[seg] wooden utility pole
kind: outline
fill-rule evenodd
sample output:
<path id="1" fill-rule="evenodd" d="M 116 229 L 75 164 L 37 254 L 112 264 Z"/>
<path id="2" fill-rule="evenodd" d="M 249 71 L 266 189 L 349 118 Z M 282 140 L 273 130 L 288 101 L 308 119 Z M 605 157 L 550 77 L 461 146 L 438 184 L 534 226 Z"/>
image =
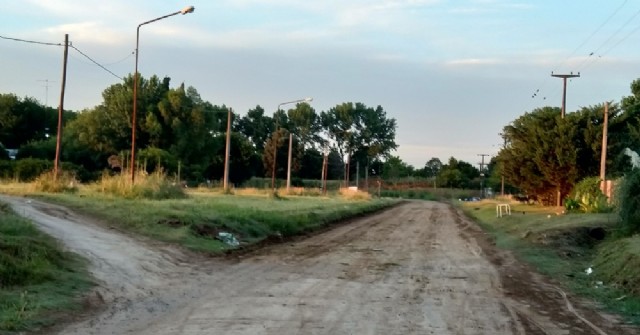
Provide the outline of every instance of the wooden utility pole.
<path id="1" fill-rule="evenodd" d="M 229 178 L 229 173 L 230 145 L 231 125 L 232 113 L 232 109 L 228 107 L 228 115 L 226 135 L 225 161 L 223 181 L 223 188 L 226 193 L 229 189 L 229 184 L 228 186 Z"/>
<path id="2" fill-rule="evenodd" d="M 561 113 L 561 117 L 564 118 L 566 113 L 566 96 L 567 78 L 573 78 L 580 77 L 580 73 L 576 74 L 571 73 L 569 74 L 554 74 L 552 71 L 551 76 L 553 77 L 562 78 L 563 80 L 563 91 L 562 102 Z"/>
<path id="3" fill-rule="evenodd" d="M 61 89 L 60 98 L 58 109 L 58 121 L 57 128 L 56 147 L 56 151 L 54 165 L 54 181 L 56 181 L 58 176 L 59 170 L 60 153 L 61 147 L 61 143 L 64 101 L 66 80 L 67 66 L 68 54 L 69 38 L 68 34 L 65 34 L 64 50 L 63 63 L 63 68 Z"/>
<path id="4" fill-rule="evenodd" d="M 606 191 L 606 159 L 607 155 L 608 135 L 608 102 L 605 102 L 604 109 L 604 117 L 603 128 L 602 143 L 601 156 L 600 169 L 601 189 L 604 195 L 606 194 L 605 189 Z"/>

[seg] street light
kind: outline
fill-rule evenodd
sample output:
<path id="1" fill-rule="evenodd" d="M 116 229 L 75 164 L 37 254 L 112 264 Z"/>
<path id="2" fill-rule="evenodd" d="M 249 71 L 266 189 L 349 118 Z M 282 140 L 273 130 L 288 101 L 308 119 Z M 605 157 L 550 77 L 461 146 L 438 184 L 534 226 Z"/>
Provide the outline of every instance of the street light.
<path id="1" fill-rule="evenodd" d="M 275 113 L 274 112 L 274 116 L 276 123 L 274 141 L 274 147 L 272 171 L 272 188 L 275 193 L 275 189 L 276 191 L 275 184 L 275 176 L 276 166 L 277 150 L 279 138 L 278 131 L 279 126 L 278 123 L 278 119 L 276 113 L 280 110 L 281 106 L 296 103 L 305 102 L 309 102 L 313 101 L 313 98 L 309 97 L 307 98 L 285 102 L 279 104 Z"/>
<path id="2" fill-rule="evenodd" d="M 133 186 L 135 178 L 135 149 L 136 127 L 137 103 L 138 72 L 139 36 L 140 27 L 147 24 L 179 14 L 186 14 L 194 12 L 194 6 L 188 6 L 179 11 L 166 15 L 144 22 L 138 25 L 136 34 L 135 65 L 134 79 L 133 96 L 132 130 L 131 160 L 131 181 Z"/>

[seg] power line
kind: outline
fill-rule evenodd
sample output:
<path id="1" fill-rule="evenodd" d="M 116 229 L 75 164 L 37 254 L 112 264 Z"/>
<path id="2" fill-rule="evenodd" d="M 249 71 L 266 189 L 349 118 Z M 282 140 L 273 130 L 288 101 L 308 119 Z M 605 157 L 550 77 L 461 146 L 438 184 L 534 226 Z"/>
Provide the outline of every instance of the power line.
<path id="1" fill-rule="evenodd" d="M 579 66 L 578 69 L 580 69 L 584 66 L 591 60 L 594 55 L 598 55 L 598 58 L 595 58 L 596 60 L 603 55 L 598 52 L 606 45 L 615 37 L 640 14 L 640 10 L 639 10 L 632 16 L 612 34 L 594 51 L 589 54 L 588 58 L 583 61 Z M 638 29 L 634 29 L 629 33 L 621 40 L 616 43 L 608 49 L 606 51 L 607 53 L 617 46 L 623 41 L 627 39 L 627 38 Z"/>
<path id="2" fill-rule="evenodd" d="M 123 78 L 117 75 L 99 63 L 81 51 L 76 47 L 71 44 L 70 47 L 72 48 L 78 52 L 83 56 L 95 64 L 115 77 L 121 80 L 125 80 Z"/>
<path id="3" fill-rule="evenodd" d="M 607 18 L 604 22 L 599 25 L 583 42 L 582 41 L 565 60 L 558 65 L 560 66 L 564 66 L 576 52 L 590 41 L 606 24 L 610 22 L 613 17 L 617 15 L 622 8 L 627 4 L 628 0 L 624 0 Z M 588 57 L 574 70 L 584 70 L 583 66 L 592 59 L 594 61 L 590 65 L 603 55 L 599 55 L 596 59 L 590 58 L 593 56 L 603 47 L 608 43 L 625 27 L 637 16 L 640 14 L 639 10 L 629 19 L 614 33 L 603 43 L 598 48 L 596 51 L 590 53 Z M 553 98 L 548 96 L 544 92 L 549 83 L 548 76 L 541 85 L 531 95 L 532 99 L 535 99 L 541 93 L 544 101 L 548 98 Z M 621 43 L 637 30 L 637 29 L 628 34 L 625 38 L 606 50 L 606 53 L 610 51 Z M 553 97 L 558 96 L 554 92 Z"/>
<path id="4" fill-rule="evenodd" d="M 121 63 L 130 58 L 134 55 L 135 55 L 135 50 L 134 50 L 125 57 L 117 61 L 109 63 L 103 64 L 106 66 L 115 65 Z"/>
<path id="5" fill-rule="evenodd" d="M 628 1 L 629 0 L 625 0 L 620 6 L 618 6 L 616 10 L 597 28 L 577 47 L 574 50 L 567 58 L 563 64 L 564 65 L 572 56 L 576 54 L 576 52 L 588 42 L 615 16 L 622 8 Z"/>
<path id="6" fill-rule="evenodd" d="M 22 39 L 9 37 L 3 36 L 0 35 L 1 40 L 2 39 L 11 40 L 19 42 L 23 42 L 27 43 L 44 45 L 57 46 L 63 46 L 63 43 L 54 43 L 37 41 L 29 40 Z"/>
<path id="7" fill-rule="evenodd" d="M 54 46 L 64 46 L 64 43 L 55 43 L 36 41 L 23 39 L 4 36 L 0 35 L 0 38 L 14 41 L 34 44 Z M 70 43 L 69 42 L 69 46 L 78 52 L 83 56 L 93 63 L 109 73 L 119 79 L 124 80 L 123 78 L 117 75 L 99 63 Z M 131 56 L 131 54 L 126 57 L 116 63 L 122 62 Z"/>

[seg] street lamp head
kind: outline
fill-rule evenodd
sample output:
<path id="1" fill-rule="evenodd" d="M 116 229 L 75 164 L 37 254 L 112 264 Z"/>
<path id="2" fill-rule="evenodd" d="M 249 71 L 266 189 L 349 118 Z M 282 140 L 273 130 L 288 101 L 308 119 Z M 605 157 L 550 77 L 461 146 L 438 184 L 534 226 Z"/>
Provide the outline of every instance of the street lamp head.
<path id="1" fill-rule="evenodd" d="M 189 6 L 184 8 L 180 11 L 184 16 L 184 14 L 193 13 L 195 9 L 194 6 Z"/>

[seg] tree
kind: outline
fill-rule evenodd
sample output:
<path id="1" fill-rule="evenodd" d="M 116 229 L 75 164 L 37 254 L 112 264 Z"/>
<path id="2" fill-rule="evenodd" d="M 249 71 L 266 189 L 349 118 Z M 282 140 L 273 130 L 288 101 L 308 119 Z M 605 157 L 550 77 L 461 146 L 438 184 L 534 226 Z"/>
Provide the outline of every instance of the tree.
<path id="1" fill-rule="evenodd" d="M 28 97 L 21 99 L 12 94 L 0 94 L 0 142 L 4 144 L 7 148 L 15 149 L 31 141 L 36 141 L 45 140 L 49 137 L 55 137 L 57 132 L 57 125 L 58 113 L 55 109 L 43 106 L 36 99 Z M 63 116 L 63 123 L 73 118 L 74 114 L 68 111 L 64 111 Z"/>
<path id="2" fill-rule="evenodd" d="M 454 157 L 450 157 L 448 163 L 442 167 L 437 178 L 444 187 L 461 188 L 471 188 L 477 186 L 471 182 L 481 176 L 479 170 L 469 163 L 455 159 Z"/>
<path id="3" fill-rule="evenodd" d="M 387 180 L 391 180 L 411 176 L 413 171 L 413 167 L 402 161 L 401 157 L 395 156 L 390 156 L 385 162 L 383 166 L 383 178 Z"/>
<path id="4" fill-rule="evenodd" d="M 503 162 L 505 178 L 518 187 L 528 193 L 543 198 L 545 202 L 551 203 L 554 198 L 556 204 L 560 204 L 563 197 L 571 190 L 578 176 L 577 157 L 577 149 L 573 143 L 577 133 L 577 126 L 571 122 L 569 116 L 565 119 L 561 118 L 559 108 L 545 107 L 526 114 L 513 121 L 511 125 L 504 127 L 503 136 L 506 141 L 506 146 L 500 151 L 501 161 Z"/>
<path id="5" fill-rule="evenodd" d="M 427 178 L 435 177 L 439 174 L 443 167 L 443 164 L 439 158 L 434 157 L 425 163 L 425 166 L 421 170 L 420 175 Z"/>
<path id="6" fill-rule="evenodd" d="M 349 165 L 352 156 L 356 162 L 367 163 L 380 157 L 388 157 L 391 151 L 397 148 L 395 141 L 395 132 L 397 127 L 396 120 L 392 118 L 387 118 L 386 113 L 380 105 L 375 110 L 361 103 L 343 103 L 332 108 L 327 112 L 321 113 L 321 122 L 327 136 L 342 157 L 348 156 L 346 166 L 347 176 L 351 175 Z"/>
<path id="7" fill-rule="evenodd" d="M 265 111 L 262 107 L 258 105 L 254 109 L 250 109 L 246 115 L 239 119 L 235 131 L 241 132 L 250 139 L 257 152 L 263 152 L 264 150 L 265 144 L 270 135 L 273 131 L 274 127 L 274 119 L 265 115 Z"/>

